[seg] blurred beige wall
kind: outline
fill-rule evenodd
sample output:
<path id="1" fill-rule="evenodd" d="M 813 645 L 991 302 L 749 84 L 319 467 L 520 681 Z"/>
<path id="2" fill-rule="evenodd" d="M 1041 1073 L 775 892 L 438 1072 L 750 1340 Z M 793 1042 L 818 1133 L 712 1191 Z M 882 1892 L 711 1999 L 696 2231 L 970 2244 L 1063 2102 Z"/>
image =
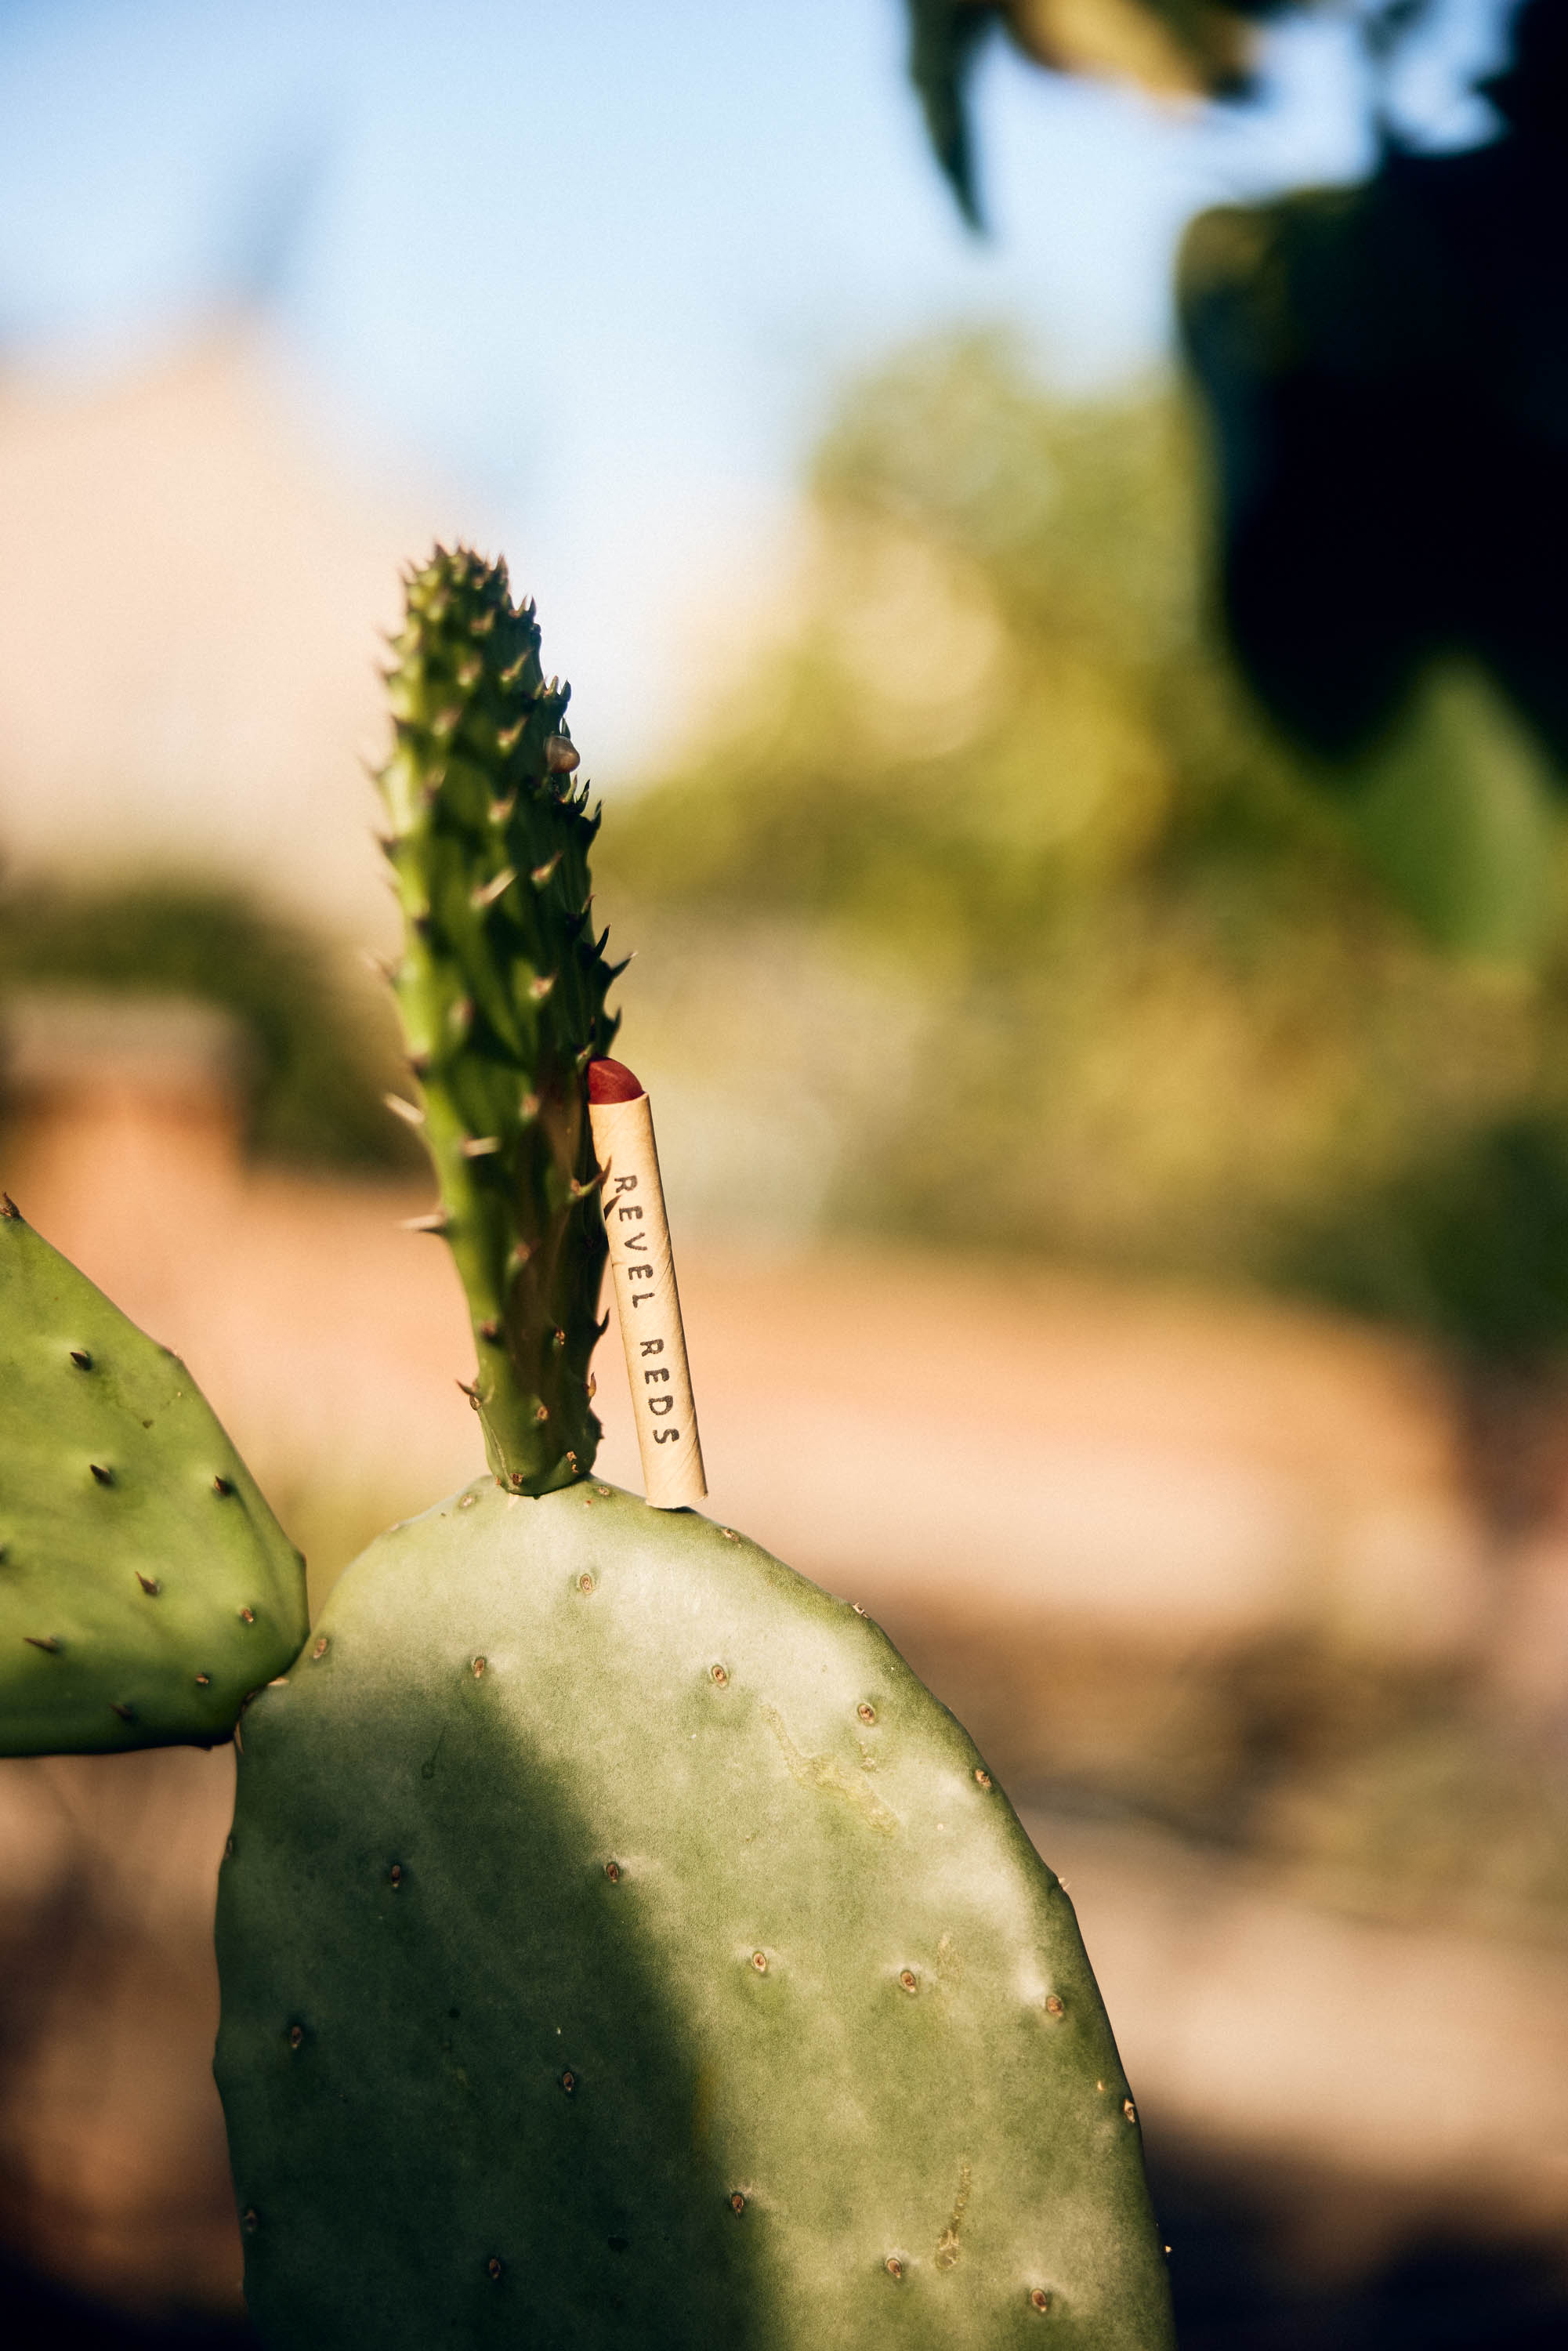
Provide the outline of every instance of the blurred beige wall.
<path id="1" fill-rule="evenodd" d="M 436 501 L 338 440 L 256 324 L 238 317 L 212 325 L 199 339 L 91 384 L 0 374 L 0 855 L 23 872 L 91 870 L 170 859 L 243 879 L 364 936 L 381 938 L 390 926 L 385 893 L 365 837 L 377 811 L 360 758 L 376 754 L 382 734 L 377 631 L 396 621 L 400 567 L 430 542 Z"/>

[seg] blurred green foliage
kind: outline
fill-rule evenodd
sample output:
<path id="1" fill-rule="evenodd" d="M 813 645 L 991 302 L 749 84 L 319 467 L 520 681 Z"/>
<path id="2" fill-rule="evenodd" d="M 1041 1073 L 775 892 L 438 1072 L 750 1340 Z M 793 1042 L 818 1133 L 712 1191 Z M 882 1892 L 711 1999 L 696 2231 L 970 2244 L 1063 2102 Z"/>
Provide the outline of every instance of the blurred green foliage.
<path id="1" fill-rule="evenodd" d="M 643 949 L 624 1033 L 629 1058 L 655 1069 L 714 1198 L 755 1196 L 769 1135 L 784 1149 L 789 1116 L 758 1125 L 758 1102 L 788 1095 L 831 1171 L 811 1211 L 825 1223 L 1314 1290 L 1486 1349 L 1568 1335 L 1568 1287 L 1542 1269 L 1568 1263 L 1568 975 L 1561 919 L 1563 859 L 1542 757 L 1479 679 L 1461 670 L 1429 676 L 1386 742 L 1328 779 L 1273 735 L 1237 682 L 1210 609 L 1205 486 L 1190 418 L 1167 389 L 1090 406 L 1043 392 L 1006 340 L 981 337 L 915 350 L 853 391 L 819 450 L 796 603 L 728 707 L 674 771 L 611 814 L 598 857 L 601 901 Z"/>
<path id="2" fill-rule="evenodd" d="M 1526 1369 L 1555 1353 L 1568 1335 L 1568 1121 L 1529 1109 L 1457 1137 L 1449 1147 L 1401 1170 L 1393 1180 L 1317 1232 L 1305 1233 L 1298 1256 L 1302 1275 L 1314 1288 L 1354 1310 L 1395 1316 L 1478 1355 Z"/>
<path id="3" fill-rule="evenodd" d="M 1398 729 L 1366 760 L 1350 761 L 1331 778 L 1350 792 L 1355 835 L 1364 852 L 1437 945 L 1474 959 L 1533 967 L 1551 956 L 1562 905 L 1557 844 L 1560 827 L 1546 762 L 1525 727 L 1482 674 L 1458 663 L 1437 666 Z"/>
<path id="4" fill-rule="evenodd" d="M 418 1164 L 418 1145 L 382 1102 L 382 1090 L 402 1081 L 402 1068 L 390 1008 L 347 967 L 341 950 L 298 922 L 279 916 L 238 891 L 194 882 L 148 879 L 78 892 L 28 886 L 0 896 L 0 1028 L 6 998 L 17 990 L 40 988 L 188 998 L 217 1006 L 236 1016 L 247 1041 L 247 1142 L 262 1156 L 332 1167 L 392 1171 Z"/>

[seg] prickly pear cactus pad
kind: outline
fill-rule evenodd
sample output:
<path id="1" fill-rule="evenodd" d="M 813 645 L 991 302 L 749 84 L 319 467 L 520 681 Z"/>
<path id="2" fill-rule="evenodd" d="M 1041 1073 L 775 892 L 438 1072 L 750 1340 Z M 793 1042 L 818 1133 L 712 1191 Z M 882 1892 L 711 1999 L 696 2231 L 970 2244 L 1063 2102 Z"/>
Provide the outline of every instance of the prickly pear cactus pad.
<path id="1" fill-rule="evenodd" d="M 1156 2351 L 1172 2342 L 1164 2263 L 1145 2190 L 1136 2116 L 1071 1907 L 966 1736 L 872 1625 L 726 1529 L 592 1483 L 528 1500 L 486 1481 L 380 1539 L 342 1580 L 302 1657 L 245 1716 L 235 1826 L 218 1904 L 225 2011 L 216 2066 L 229 2116 L 252 2313 L 270 2351 L 430 2351 L 434 2345 L 710 2351 L 987 2351 L 1061 2342 L 1101 2351 Z"/>
<path id="2" fill-rule="evenodd" d="M 614 1036 L 604 997 L 616 974 L 592 934 L 587 856 L 600 820 L 572 780 L 580 759 L 564 723 L 569 691 L 543 678 L 534 610 L 513 605 L 504 566 L 441 549 L 407 584 L 406 617 L 388 677 L 395 742 L 380 780 L 392 831 L 385 843 L 404 917 L 405 950 L 392 982 L 423 1103 L 402 1106 L 422 1130 L 434 1163 L 443 1207 L 428 1226 L 449 1239 L 468 1299 L 478 1361 L 470 1394 L 482 1419 L 491 1469 L 518 1491 L 538 1494 L 590 1469 L 601 1430 L 589 1401 L 605 1243 L 585 1101 L 584 1070 Z"/>
<path id="3" fill-rule="evenodd" d="M 407 944 L 395 983 L 442 1204 L 423 1223 L 448 1238 L 470 1302 L 490 1478 L 376 1542 L 343 1580 L 303 1654 L 245 1716 L 235 1829 L 218 1899 L 224 2012 L 217 2058 L 246 2247 L 246 2294 L 268 2351 L 990 2351 L 1061 2338 L 1088 2351 L 1161 2351 L 1171 2341 L 1164 2267 L 1144 2187 L 1136 2118 L 1070 1907 L 963 1733 L 870 1624 L 732 1533 L 688 1511 L 663 1512 L 586 1478 L 598 1437 L 589 1368 L 605 1251 L 584 1071 L 610 1045 L 609 967 L 590 928 L 586 794 L 576 791 L 561 691 L 543 684 L 533 612 L 514 608 L 501 568 L 443 551 L 412 580 L 391 684 L 397 737 L 382 779 Z"/>
<path id="4" fill-rule="evenodd" d="M 0 1206 L 0 1755 L 103 1750 L 226 1739 L 248 1694 L 292 1661 L 308 1632 L 303 1564 L 182 1363 L 141 1332 L 5 1201 Z"/>

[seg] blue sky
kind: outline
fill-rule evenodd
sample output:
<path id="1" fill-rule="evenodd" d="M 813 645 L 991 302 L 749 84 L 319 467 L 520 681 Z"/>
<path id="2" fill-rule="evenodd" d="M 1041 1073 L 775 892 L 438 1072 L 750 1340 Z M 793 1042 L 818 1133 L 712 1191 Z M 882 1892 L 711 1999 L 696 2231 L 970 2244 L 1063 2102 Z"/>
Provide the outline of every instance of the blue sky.
<path id="1" fill-rule="evenodd" d="M 993 236 L 980 243 L 962 231 L 929 160 L 903 72 L 903 14 L 895 0 L 0 0 L 0 361 L 73 377 L 122 369 L 264 277 L 277 346 L 364 464 L 396 452 L 442 485 L 454 527 L 507 550 L 547 621 L 547 651 L 576 680 L 578 730 L 614 768 L 635 770 L 669 720 L 671 636 L 692 609 L 753 598 L 777 560 L 806 452 L 839 383 L 905 338 L 963 320 L 1014 323 L 1056 378 L 1087 389 L 1159 366 L 1168 351 L 1170 255 L 1183 223 L 1204 204 L 1364 171 L 1369 159 L 1365 83 L 1343 11 L 1270 36 L 1262 104 L 1165 113 L 1124 91 L 1032 74 L 998 47 L 977 91 Z M 1505 0 L 1446 0 L 1400 94 L 1411 121 L 1443 142 L 1478 134 L 1485 114 L 1455 94 L 1494 46 Z"/>

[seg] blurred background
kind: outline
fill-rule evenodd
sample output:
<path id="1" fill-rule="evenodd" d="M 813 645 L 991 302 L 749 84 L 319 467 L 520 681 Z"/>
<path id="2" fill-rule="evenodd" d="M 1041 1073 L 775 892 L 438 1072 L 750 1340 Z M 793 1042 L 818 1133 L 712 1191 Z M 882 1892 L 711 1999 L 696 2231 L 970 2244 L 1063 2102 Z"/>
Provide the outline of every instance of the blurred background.
<path id="1" fill-rule="evenodd" d="M 382 1095 L 402 1068 L 371 958 L 395 937 L 374 848 L 379 632 L 433 534 L 503 552 L 539 612 L 606 814 L 596 879 L 627 973 L 622 1050 L 655 1094 L 716 1512 L 872 1611 L 975 1734 L 1074 1898 L 1139 2099 L 1188 2351 L 1558 2344 L 1568 2318 L 1568 878 L 1559 804 L 1568 746 L 1563 545 L 1568 534 L 1568 9 L 1553 0 L 1389 0 L 1269 8 L 1202 0 L 449 1 L 0 0 L 0 1178 L 34 1223 L 191 1366 L 310 1561 L 315 1598 L 376 1529 L 475 1474 L 465 1317 L 444 1253 L 397 1228 L 431 1188 Z M 212 2079 L 212 1888 L 231 1794 L 226 1754 L 0 1763 L 0 2314 L 18 2342 L 245 2345 L 239 2251 Z M 601 1368 L 608 1474 L 638 1483 L 615 1367 Z"/>

